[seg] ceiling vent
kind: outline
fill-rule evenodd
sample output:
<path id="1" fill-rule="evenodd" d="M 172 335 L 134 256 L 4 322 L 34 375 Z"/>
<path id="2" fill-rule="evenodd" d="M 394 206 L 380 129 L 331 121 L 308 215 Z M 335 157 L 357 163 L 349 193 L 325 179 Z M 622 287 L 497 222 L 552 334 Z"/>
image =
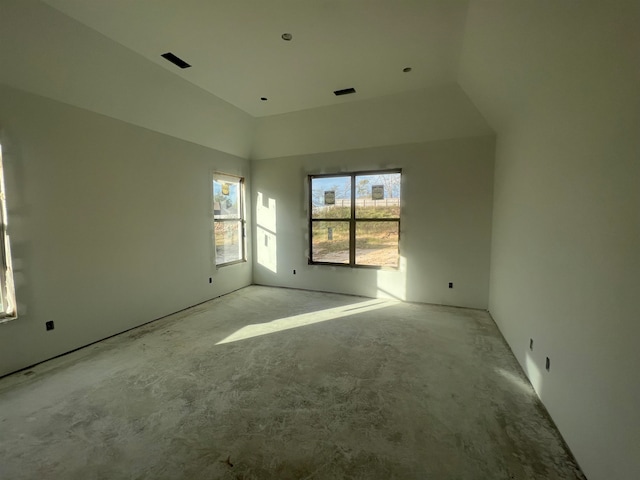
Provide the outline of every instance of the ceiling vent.
<path id="1" fill-rule="evenodd" d="M 182 69 L 186 69 L 192 66 L 177 56 L 170 52 L 168 52 L 161 55 L 164 58 Z"/>
<path id="2" fill-rule="evenodd" d="M 337 90 L 333 92 L 336 96 L 340 96 L 345 95 L 356 93 L 356 90 L 353 88 L 345 88 L 347 89 Z"/>

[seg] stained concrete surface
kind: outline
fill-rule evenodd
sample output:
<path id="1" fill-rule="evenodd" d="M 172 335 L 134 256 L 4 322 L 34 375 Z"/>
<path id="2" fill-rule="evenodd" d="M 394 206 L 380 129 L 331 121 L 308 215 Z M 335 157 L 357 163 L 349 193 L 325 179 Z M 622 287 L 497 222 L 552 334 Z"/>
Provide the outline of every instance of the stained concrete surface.
<path id="1" fill-rule="evenodd" d="M 584 479 L 487 312 L 313 292 L 252 286 L 0 380 L 0 479 L 376 479 Z"/>

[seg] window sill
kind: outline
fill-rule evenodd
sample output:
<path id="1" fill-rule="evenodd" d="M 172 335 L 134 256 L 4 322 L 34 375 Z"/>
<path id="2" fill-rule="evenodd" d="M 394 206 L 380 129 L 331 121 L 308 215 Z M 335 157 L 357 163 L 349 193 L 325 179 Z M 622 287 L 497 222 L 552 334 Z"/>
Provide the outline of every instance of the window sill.
<path id="1" fill-rule="evenodd" d="M 11 321 L 18 319 L 18 317 L 17 312 L 16 314 L 4 315 L 0 316 L 0 325 L 7 323 L 8 323 Z"/>
<path id="2" fill-rule="evenodd" d="M 221 264 L 216 264 L 216 269 L 233 265 L 235 265 L 243 263 L 247 263 L 247 260 L 245 259 L 240 259 L 242 260 L 238 260 Z"/>
<path id="3" fill-rule="evenodd" d="M 392 266 L 366 265 L 354 265 L 342 263 L 322 262 L 316 262 L 309 260 L 307 265 L 318 266 L 322 266 L 343 267 L 359 269 L 381 270 L 396 271 L 400 270 L 399 266 L 392 267 Z"/>

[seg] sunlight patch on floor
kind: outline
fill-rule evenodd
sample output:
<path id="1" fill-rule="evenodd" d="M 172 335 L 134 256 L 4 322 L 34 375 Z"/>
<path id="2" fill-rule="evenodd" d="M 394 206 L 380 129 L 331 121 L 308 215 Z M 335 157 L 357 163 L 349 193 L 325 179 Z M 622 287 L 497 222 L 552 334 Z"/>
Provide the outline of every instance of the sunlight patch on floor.
<path id="1" fill-rule="evenodd" d="M 260 336 L 314 324 L 380 309 L 395 305 L 400 303 L 394 300 L 384 299 L 373 299 L 366 301 L 347 305 L 324 310 L 297 315 L 278 319 L 265 323 L 248 325 L 240 329 L 224 339 L 217 343 L 217 345 L 234 342 Z"/>
<path id="2" fill-rule="evenodd" d="M 534 393 L 530 384 L 526 380 L 510 371 L 506 370 L 502 368 L 496 368 L 495 371 L 496 373 L 504 378 L 524 393 L 528 395 L 533 395 Z"/>

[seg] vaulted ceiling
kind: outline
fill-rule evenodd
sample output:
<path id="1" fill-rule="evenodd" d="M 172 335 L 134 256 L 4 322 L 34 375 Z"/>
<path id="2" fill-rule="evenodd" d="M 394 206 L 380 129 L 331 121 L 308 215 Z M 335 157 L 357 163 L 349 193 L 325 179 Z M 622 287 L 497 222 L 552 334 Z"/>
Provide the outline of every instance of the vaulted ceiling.
<path id="1" fill-rule="evenodd" d="M 84 0 L 44 0 L 51 6 L 173 73 L 255 117 L 265 116 L 378 97 L 431 87 L 456 80 L 458 62 L 463 38 L 467 1 L 387 0 L 135 0 L 88 1 Z M 181 69 L 160 56 L 170 51 L 190 64 L 191 68 Z M 333 91 L 352 87 L 357 91 L 353 95 L 335 96 Z M 284 32 L 292 35 L 290 42 L 282 39 Z M 402 71 L 410 66 L 411 72 Z"/>

